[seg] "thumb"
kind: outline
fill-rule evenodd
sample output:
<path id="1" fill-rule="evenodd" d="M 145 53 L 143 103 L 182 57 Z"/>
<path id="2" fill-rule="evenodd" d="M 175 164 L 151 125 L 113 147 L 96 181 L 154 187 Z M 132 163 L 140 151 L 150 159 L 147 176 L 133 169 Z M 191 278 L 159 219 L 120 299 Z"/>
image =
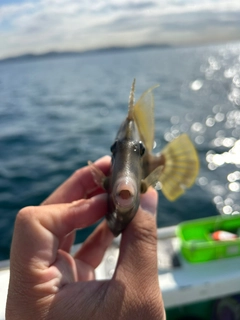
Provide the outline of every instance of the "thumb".
<path id="1" fill-rule="evenodd" d="M 115 275 L 122 278 L 122 273 L 124 273 L 124 277 L 129 282 L 133 281 L 132 285 L 142 283 L 144 288 L 143 280 L 149 288 L 149 284 L 154 282 L 158 285 L 157 251 L 157 237 L 156 214 L 158 198 L 157 192 L 152 187 L 147 192 L 141 196 L 139 209 L 134 218 L 123 232 L 120 248 L 120 253 Z"/>

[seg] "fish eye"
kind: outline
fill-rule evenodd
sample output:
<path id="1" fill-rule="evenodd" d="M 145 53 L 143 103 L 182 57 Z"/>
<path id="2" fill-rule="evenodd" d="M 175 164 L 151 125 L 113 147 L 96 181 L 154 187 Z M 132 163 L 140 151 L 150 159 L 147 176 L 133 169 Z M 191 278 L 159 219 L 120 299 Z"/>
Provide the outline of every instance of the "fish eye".
<path id="1" fill-rule="evenodd" d="M 142 142 L 142 141 L 139 142 L 140 152 L 140 156 L 143 156 L 145 152 L 145 148 Z"/>
<path id="2" fill-rule="evenodd" d="M 110 148 L 110 151 L 113 153 L 117 152 L 116 151 L 117 142 L 116 140 Z"/>

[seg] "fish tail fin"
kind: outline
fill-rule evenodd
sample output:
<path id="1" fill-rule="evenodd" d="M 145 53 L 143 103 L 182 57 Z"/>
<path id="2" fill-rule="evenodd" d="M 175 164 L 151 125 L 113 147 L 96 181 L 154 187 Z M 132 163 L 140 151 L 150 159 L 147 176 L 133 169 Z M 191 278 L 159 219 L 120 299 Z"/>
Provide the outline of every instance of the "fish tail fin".
<path id="1" fill-rule="evenodd" d="M 163 149 L 162 154 L 165 158 L 165 162 L 164 167 L 160 175 L 159 180 L 162 186 L 162 191 L 168 200 L 174 201 L 185 192 L 186 189 L 191 187 L 194 183 L 199 171 L 199 161 L 197 153 L 195 148 L 193 144 L 187 134 L 183 134 L 171 142 Z"/>
<path id="2" fill-rule="evenodd" d="M 159 186 L 166 198 L 171 201 L 174 201 L 185 192 L 186 189 L 191 187 L 195 181 L 199 171 L 199 161 L 197 153 L 193 144 L 187 134 L 183 134 L 168 144 L 162 151 L 160 155 L 151 156 L 150 161 L 152 167 L 147 171 L 151 173 L 142 181 L 142 187 L 143 193 L 150 185 L 155 186 Z"/>
<path id="3" fill-rule="evenodd" d="M 133 120 L 134 118 L 133 109 L 134 111 L 134 98 L 135 84 L 136 80 L 135 82 L 135 78 L 134 78 L 131 89 L 129 99 L 129 104 L 128 113 L 128 117 L 127 115 L 128 120 Z"/>

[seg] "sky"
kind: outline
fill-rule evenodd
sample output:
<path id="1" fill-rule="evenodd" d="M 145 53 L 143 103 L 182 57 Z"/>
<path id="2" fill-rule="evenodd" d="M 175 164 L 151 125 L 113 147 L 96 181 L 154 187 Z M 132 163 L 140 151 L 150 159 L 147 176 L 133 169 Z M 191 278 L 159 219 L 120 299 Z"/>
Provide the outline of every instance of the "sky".
<path id="1" fill-rule="evenodd" d="M 240 0 L 105 0 L 0 0 L 0 58 L 29 53 L 42 53 L 50 51 L 79 51 L 116 46 L 131 46 L 147 44 L 193 45 L 198 44 L 239 41 L 240 37 Z"/>

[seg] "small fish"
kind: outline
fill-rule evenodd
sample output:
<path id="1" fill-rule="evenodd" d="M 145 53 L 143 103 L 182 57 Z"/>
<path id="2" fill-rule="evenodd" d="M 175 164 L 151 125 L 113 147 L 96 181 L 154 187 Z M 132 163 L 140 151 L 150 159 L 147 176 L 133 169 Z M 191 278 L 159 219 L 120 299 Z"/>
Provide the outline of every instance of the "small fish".
<path id="1" fill-rule="evenodd" d="M 95 182 L 103 187 L 109 193 L 108 202 L 108 212 L 106 217 L 109 227 L 115 236 L 119 235 L 133 218 L 137 212 L 140 202 L 140 194 L 146 192 L 149 186 L 161 185 L 161 189 L 166 198 L 173 201 L 185 192 L 185 189 L 191 187 L 197 176 L 199 169 L 199 162 L 197 153 L 192 143 L 187 135 L 183 134 L 168 144 L 159 154 L 153 155 L 152 151 L 154 143 L 154 103 L 153 90 L 158 86 L 155 86 L 144 92 L 135 105 L 134 101 L 135 78 L 130 92 L 128 113 L 126 118 L 121 125 L 111 148 L 112 156 L 112 164 L 110 176 L 106 177 L 93 163 L 89 163 Z"/>

